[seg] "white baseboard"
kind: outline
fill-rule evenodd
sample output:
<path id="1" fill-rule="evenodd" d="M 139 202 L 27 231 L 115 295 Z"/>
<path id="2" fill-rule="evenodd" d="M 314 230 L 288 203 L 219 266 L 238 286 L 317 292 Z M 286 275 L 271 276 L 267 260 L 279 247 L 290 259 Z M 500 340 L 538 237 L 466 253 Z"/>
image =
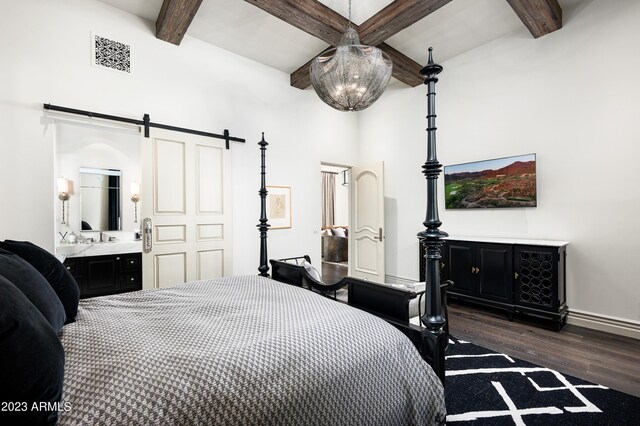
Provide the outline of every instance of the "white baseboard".
<path id="1" fill-rule="evenodd" d="M 392 275 L 385 275 L 385 283 L 394 284 L 402 284 L 415 283 L 419 281 L 416 279 L 412 279 L 394 276 Z"/>
<path id="2" fill-rule="evenodd" d="M 570 309 L 567 321 L 568 324 L 579 326 L 633 338 L 640 340 L 640 322 L 633 321 L 579 310 Z"/>
<path id="3" fill-rule="evenodd" d="M 580 310 L 570 309 L 566 323 L 613 334 L 620 335 L 640 340 L 640 322 L 614 317 L 594 313 Z M 403 284 L 416 282 L 418 280 L 389 275 L 385 275 L 385 282 L 390 283 Z"/>

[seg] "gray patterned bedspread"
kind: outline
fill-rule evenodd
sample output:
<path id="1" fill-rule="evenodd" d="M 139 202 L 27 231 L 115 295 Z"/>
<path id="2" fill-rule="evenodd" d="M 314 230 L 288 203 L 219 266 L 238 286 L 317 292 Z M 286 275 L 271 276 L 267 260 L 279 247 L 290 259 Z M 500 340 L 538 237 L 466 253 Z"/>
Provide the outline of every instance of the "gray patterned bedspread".
<path id="1" fill-rule="evenodd" d="M 145 291 L 81 300 L 77 322 L 64 326 L 62 338 L 66 358 L 63 400 L 70 404 L 70 410 L 59 414 L 60 425 L 329 425 L 386 425 L 443 423 L 445 418 L 443 389 L 431 368 L 424 362 L 408 339 L 381 319 L 303 289 L 256 276 L 246 276 L 190 283 L 167 289 Z"/>

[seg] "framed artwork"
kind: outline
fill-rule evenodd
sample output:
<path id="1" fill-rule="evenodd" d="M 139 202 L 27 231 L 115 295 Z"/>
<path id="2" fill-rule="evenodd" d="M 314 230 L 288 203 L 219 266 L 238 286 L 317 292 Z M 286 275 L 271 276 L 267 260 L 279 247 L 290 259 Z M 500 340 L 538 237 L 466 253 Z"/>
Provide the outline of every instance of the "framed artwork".
<path id="1" fill-rule="evenodd" d="M 280 229 L 291 228 L 291 188 L 283 186 L 266 186 L 267 192 L 268 192 L 266 202 L 268 223 L 270 224 L 270 229 Z"/>

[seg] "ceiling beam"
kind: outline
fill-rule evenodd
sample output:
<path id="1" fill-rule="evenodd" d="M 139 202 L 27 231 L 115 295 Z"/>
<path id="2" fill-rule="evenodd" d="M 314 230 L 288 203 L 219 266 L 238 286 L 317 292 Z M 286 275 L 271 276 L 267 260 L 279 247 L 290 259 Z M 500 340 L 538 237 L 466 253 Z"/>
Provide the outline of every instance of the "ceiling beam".
<path id="1" fill-rule="evenodd" d="M 247 2 L 311 35 L 316 37 L 333 46 L 338 44 L 343 33 L 346 29 L 348 20 L 322 3 L 316 0 L 298 0 L 294 1 L 286 0 L 244 0 Z"/>
<path id="2" fill-rule="evenodd" d="M 272 15 L 322 40 L 332 46 L 338 45 L 342 36 L 348 25 L 348 19 L 316 0 L 298 0 L 294 1 L 282 0 L 245 0 Z M 393 62 L 393 77 L 413 87 L 424 83 L 418 74 L 422 66 L 386 44 L 382 43 L 376 46 L 387 53 Z M 405 6 L 391 9 L 392 19 L 388 20 L 392 23 L 394 29 L 388 31 L 399 31 L 400 21 L 409 22 L 413 20 L 405 15 L 406 3 L 428 3 L 433 10 L 451 0 L 428 0 L 414 1 L 397 0 L 394 2 Z M 291 85 L 304 90 L 311 85 L 310 74 L 311 60 L 290 74 Z M 379 26 L 375 23 L 382 19 L 378 16 L 371 24 L 372 31 Z M 359 26 L 352 24 L 353 28 L 359 31 Z"/>
<path id="3" fill-rule="evenodd" d="M 363 44 L 376 46 L 401 31 L 424 18 L 436 10 L 450 2 L 452 0 L 395 0 L 359 26 L 359 34 Z"/>
<path id="4" fill-rule="evenodd" d="M 156 21 L 156 37 L 162 40 L 176 45 L 180 44 L 201 4 L 203 0 L 164 0 L 160 12 Z"/>
<path id="5" fill-rule="evenodd" d="M 538 38 L 562 28 L 562 10 L 557 0 L 506 0 L 532 34 L 534 38 Z"/>
<path id="6" fill-rule="evenodd" d="M 376 46 L 379 48 L 389 56 L 393 63 L 393 67 L 392 76 L 398 80 L 412 87 L 415 87 L 424 84 L 424 78 L 420 76 L 420 69 L 424 66 L 411 59 L 397 50 L 385 43 L 381 43 Z"/>

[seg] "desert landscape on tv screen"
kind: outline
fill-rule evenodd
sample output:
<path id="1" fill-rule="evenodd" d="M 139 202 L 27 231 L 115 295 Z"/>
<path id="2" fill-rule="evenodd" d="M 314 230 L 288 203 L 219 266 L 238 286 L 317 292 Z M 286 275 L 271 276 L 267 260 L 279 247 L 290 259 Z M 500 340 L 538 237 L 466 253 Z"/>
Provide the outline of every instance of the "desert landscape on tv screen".
<path id="1" fill-rule="evenodd" d="M 535 154 L 524 155 L 449 166 L 445 166 L 445 208 L 450 209 L 479 208 L 528 207 L 536 207 L 536 171 Z"/>

